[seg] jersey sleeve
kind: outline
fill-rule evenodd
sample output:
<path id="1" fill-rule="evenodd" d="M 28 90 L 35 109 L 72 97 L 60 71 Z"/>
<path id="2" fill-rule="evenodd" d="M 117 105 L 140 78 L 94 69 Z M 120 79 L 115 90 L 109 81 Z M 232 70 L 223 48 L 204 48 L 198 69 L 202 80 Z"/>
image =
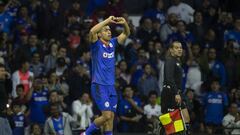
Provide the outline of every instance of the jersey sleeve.
<path id="1" fill-rule="evenodd" d="M 98 42 L 99 44 L 99 40 L 95 41 L 97 42 L 91 43 L 90 47 L 92 51 L 98 50 L 96 49 L 99 47 Z"/>

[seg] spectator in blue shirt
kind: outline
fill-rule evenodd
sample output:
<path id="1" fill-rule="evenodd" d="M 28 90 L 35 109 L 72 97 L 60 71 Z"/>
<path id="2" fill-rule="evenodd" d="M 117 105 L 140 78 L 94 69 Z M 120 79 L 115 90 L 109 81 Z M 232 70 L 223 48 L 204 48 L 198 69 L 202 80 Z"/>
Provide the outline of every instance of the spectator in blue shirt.
<path id="1" fill-rule="evenodd" d="M 231 39 L 237 42 L 237 43 L 240 48 L 240 18 L 236 18 L 234 23 L 235 29 L 227 31 L 225 31 L 224 36 L 225 46 L 227 43 L 227 41 Z"/>
<path id="2" fill-rule="evenodd" d="M 155 0 L 155 2 L 153 2 L 153 7 L 155 8 L 152 8 L 146 11 L 143 16 L 146 17 L 153 19 L 152 20 L 156 19 L 161 23 L 159 24 L 163 24 L 165 23 L 166 15 L 165 11 L 163 10 L 164 6 L 164 1 L 162 0 Z"/>
<path id="3" fill-rule="evenodd" d="M 177 23 L 177 32 L 173 33 L 172 34 L 168 36 L 168 38 L 166 42 L 167 45 L 172 42 L 174 41 L 178 41 L 181 42 L 182 45 L 185 50 L 187 49 L 187 43 L 192 43 L 194 41 L 194 37 L 193 37 L 192 33 L 186 30 L 186 24 L 183 20 L 179 20 Z"/>
<path id="4" fill-rule="evenodd" d="M 8 11 L 5 10 L 5 6 L 3 2 L 1 5 L 0 3 L 0 32 L 7 32 L 5 33 L 10 34 L 13 21 L 13 16 L 10 15 Z"/>
<path id="5" fill-rule="evenodd" d="M 33 83 L 33 87 L 32 87 L 27 95 L 27 98 L 30 102 L 30 121 L 33 122 L 43 125 L 46 119 L 46 115 L 44 109 L 48 104 L 48 89 L 44 88 L 43 88 L 41 79 L 37 79 L 39 78 L 35 79 Z"/>
<path id="6" fill-rule="evenodd" d="M 204 113 L 205 111 L 204 121 L 206 125 L 206 127 L 207 133 L 212 134 L 216 132 L 216 128 L 217 128 L 222 125 L 222 121 L 224 114 L 224 110 L 226 106 L 227 108 L 228 102 L 227 95 L 223 92 L 220 91 L 221 86 L 220 85 L 219 81 L 216 79 L 215 79 L 211 82 L 210 89 L 211 87 L 211 91 L 207 93 L 206 94 L 203 99 Z"/>
<path id="7" fill-rule="evenodd" d="M 13 102 L 12 105 L 13 110 L 13 114 L 12 118 L 14 123 L 13 131 L 13 135 L 24 135 L 25 132 L 24 132 L 26 125 L 27 127 L 26 119 L 23 112 L 21 110 L 21 104 L 18 102 Z"/>
<path id="8" fill-rule="evenodd" d="M 131 86 L 126 86 L 124 90 L 123 91 L 123 97 L 119 102 L 119 104 L 118 111 L 120 119 L 119 130 L 121 132 L 132 132 L 141 131 L 141 128 L 138 128 L 142 117 L 143 111 L 143 110 L 141 107 L 141 102 L 139 98 L 133 96 L 134 92 Z"/>

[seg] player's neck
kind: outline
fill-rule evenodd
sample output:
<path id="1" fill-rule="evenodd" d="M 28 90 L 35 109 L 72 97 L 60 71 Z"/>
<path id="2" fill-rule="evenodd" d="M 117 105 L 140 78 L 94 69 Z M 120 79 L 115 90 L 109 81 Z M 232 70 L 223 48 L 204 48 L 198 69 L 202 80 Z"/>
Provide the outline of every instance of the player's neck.
<path id="1" fill-rule="evenodd" d="M 100 39 L 100 40 L 104 45 L 108 46 L 109 45 L 109 41 L 103 40 L 105 39 Z"/>

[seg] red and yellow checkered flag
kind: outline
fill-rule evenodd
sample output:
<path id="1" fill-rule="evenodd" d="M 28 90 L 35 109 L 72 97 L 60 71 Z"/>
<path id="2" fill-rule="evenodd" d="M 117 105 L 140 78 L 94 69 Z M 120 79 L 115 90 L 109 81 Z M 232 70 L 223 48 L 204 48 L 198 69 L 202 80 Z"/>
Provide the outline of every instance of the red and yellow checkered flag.
<path id="1" fill-rule="evenodd" d="M 180 110 L 178 109 L 175 110 L 175 111 L 164 114 L 159 117 L 159 118 L 161 122 L 164 127 L 166 134 L 167 135 L 168 135 L 179 132 L 184 130 L 184 124 L 182 119 Z"/>

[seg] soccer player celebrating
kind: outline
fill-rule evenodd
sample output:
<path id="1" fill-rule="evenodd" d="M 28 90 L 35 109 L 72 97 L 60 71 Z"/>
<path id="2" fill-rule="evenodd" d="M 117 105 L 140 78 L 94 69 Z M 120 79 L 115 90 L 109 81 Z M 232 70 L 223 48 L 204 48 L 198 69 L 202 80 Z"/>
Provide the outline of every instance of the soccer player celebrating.
<path id="1" fill-rule="evenodd" d="M 93 122 L 86 131 L 80 135 L 91 135 L 95 131 L 102 125 L 104 130 L 104 135 L 112 135 L 114 115 L 114 112 L 116 112 L 117 104 L 117 96 L 114 85 L 115 77 L 114 78 L 115 72 L 115 58 L 114 53 L 115 49 L 118 44 L 123 44 L 126 39 L 130 34 L 129 26 L 126 21 L 123 17 L 119 17 L 109 16 L 107 19 L 95 25 L 90 31 L 91 52 L 92 62 L 92 76 L 91 93 L 98 107 L 101 111 L 102 115 L 93 121 Z M 112 38 L 112 34 L 109 25 L 111 23 L 115 24 L 119 24 L 123 25 L 124 29 L 122 33 L 117 37 Z"/>

